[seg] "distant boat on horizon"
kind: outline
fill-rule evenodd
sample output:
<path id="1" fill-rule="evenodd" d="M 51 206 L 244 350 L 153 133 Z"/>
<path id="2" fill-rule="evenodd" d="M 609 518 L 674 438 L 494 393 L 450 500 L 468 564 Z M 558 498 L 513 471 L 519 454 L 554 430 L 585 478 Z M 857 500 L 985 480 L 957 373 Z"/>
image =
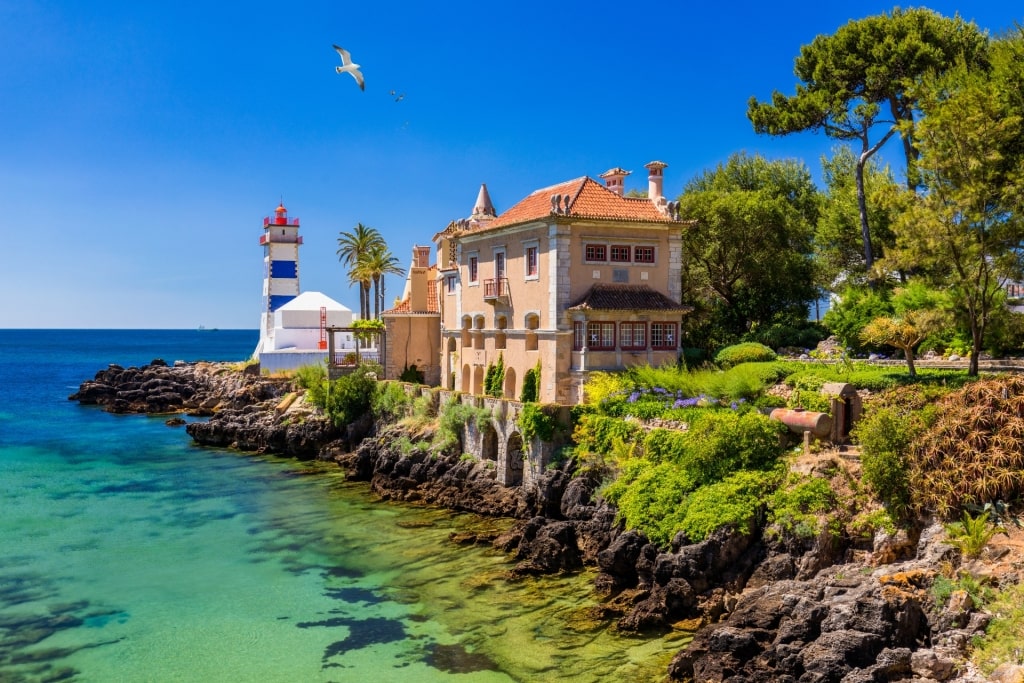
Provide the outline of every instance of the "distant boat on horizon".
<path id="1" fill-rule="evenodd" d="M 199 325 L 198 330 L 198 331 L 202 332 L 203 331 L 210 331 L 214 332 L 218 331 L 218 328 L 207 328 L 203 325 Z"/>

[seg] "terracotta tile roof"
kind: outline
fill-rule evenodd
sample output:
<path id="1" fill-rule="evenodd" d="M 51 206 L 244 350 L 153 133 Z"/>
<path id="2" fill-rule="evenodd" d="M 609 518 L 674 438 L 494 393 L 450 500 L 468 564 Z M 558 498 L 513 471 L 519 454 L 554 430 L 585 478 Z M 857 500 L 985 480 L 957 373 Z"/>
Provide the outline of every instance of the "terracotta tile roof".
<path id="1" fill-rule="evenodd" d="M 440 314 L 440 310 L 438 294 L 437 269 L 437 264 L 430 266 L 427 276 L 427 310 L 412 310 L 411 305 L 410 297 L 406 297 L 393 308 L 383 311 L 380 315 L 405 314 Z"/>
<path id="2" fill-rule="evenodd" d="M 673 220 L 661 213 L 649 199 L 620 196 L 600 183 L 588 177 L 582 177 L 537 190 L 516 204 L 480 229 L 482 231 L 542 219 L 555 214 L 552 197 L 556 195 L 563 195 L 563 200 L 558 214 L 574 218 L 601 219 L 622 221 L 667 223 Z M 569 198 L 568 211 L 565 210 L 565 197 Z"/>
<path id="3" fill-rule="evenodd" d="M 675 302 L 667 296 L 646 285 L 602 284 L 595 284 L 578 299 L 569 306 L 567 310 L 631 310 L 654 311 L 673 311 L 688 312 L 692 310 L 691 306 L 682 305 Z"/>

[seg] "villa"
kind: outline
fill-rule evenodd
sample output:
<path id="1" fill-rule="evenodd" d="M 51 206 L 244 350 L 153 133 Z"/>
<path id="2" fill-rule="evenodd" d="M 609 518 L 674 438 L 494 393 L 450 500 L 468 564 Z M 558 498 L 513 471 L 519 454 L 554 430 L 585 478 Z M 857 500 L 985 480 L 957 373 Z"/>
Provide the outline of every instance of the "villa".
<path id="1" fill-rule="evenodd" d="M 481 395 L 488 368 L 501 363 L 505 369 L 501 395 L 519 400 L 526 372 L 539 370 L 538 401 L 567 404 L 580 403 L 589 371 L 618 370 L 631 365 L 676 362 L 680 352 L 680 328 L 683 317 L 693 309 L 681 302 L 681 230 L 689 224 L 680 219 L 677 203 L 666 200 L 663 193 L 664 162 L 648 163 L 647 197 L 625 196 L 624 181 L 630 172 L 617 167 L 600 175 L 603 183 L 586 176 L 536 190 L 500 215 L 495 210 L 486 185 L 482 185 L 470 217 L 453 221 L 434 237 L 438 263 L 428 266 L 429 253 L 417 246 L 403 302 L 383 315 L 388 322 L 389 379 L 416 358 L 429 383 Z M 439 322 L 439 335 L 417 332 L 409 316 Z"/>

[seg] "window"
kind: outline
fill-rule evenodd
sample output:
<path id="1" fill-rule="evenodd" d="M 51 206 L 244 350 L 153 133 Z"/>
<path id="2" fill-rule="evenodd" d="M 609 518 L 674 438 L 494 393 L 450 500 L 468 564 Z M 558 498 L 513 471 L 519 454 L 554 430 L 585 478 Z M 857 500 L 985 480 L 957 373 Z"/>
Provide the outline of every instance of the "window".
<path id="1" fill-rule="evenodd" d="M 613 262 L 630 262 L 631 248 L 625 245 L 612 245 L 610 248 L 610 260 Z"/>
<path id="2" fill-rule="evenodd" d="M 526 277 L 534 277 L 538 276 L 538 246 L 527 246 L 525 252 L 525 259 Z"/>
<path id="3" fill-rule="evenodd" d="M 448 294 L 452 294 L 456 292 L 457 286 L 457 277 L 454 275 L 446 275 L 446 289 Z"/>
<path id="4" fill-rule="evenodd" d="M 606 245 L 588 244 L 585 247 L 585 261 L 600 261 L 602 262 L 607 260 L 607 249 Z"/>
<path id="5" fill-rule="evenodd" d="M 587 345 L 588 349 L 597 350 L 606 350 L 615 348 L 615 324 L 610 322 L 587 322 Z"/>
<path id="6" fill-rule="evenodd" d="M 472 254 L 468 259 L 469 283 L 478 283 L 478 256 Z"/>
<path id="7" fill-rule="evenodd" d="M 636 246 L 634 253 L 634 261 L 637 263 L 644 263 L 651 264 L 655 263 L 655 252 L 654 247 L 644 246 Z"/>
<path id="8" fill-rule="evenodd" d="M 676 323 L 657 323 L 651 322 L 651 347 L 657 349 L 676 349 Z"/>
<path id="9" fill-rule="evenodd" d="M 585 338 L 585 323 L 581 321 L 574 321 L 574 325 L 573 330 L 574 334 L 573 341 L 573 349 L 578 352 L 584 348 Z"/>
<path id="10" fill-rule="evenodd" d="M 619 324 L 619 338 L 621 349 L 646 349 L 646 323 L 642 322 L 624 322 Z"/>
<path id="11" fill-rule="evenodd" d="M 494 251 L 494 277 L 499 279 L 506 277 L 505 266 L 505 251 Z"/>

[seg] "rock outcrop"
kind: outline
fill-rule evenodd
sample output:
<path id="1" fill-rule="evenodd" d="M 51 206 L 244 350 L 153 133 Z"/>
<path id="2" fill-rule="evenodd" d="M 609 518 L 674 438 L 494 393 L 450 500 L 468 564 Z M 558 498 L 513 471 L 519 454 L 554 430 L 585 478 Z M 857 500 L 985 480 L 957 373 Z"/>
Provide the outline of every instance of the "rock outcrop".
<path id="1" fill-rule="evenodd" d="M 127 368 L 114 364 L 96 374 L 93 380 L 83 382 L 78 391 L 68 398 L 86 405 L 98 405 L 113 413 L 163 414 L 184 412 L 192 415 L 209 416 L 220 410 L 250 406 L 281 397 L 289 390 L 290 382 L 237 371 L 225 363 L 177 363 L 171 366 L 159 358 L 147 365 Z"/>
<path id="2" fill-rule="evenodd" d="M 988 619 L 961 590 L 939 607 L 930 590 L 938 571 L 954 569 L 959 555 L 942 542 L 942 526 L 934 525 L 917 534 L 878 535 L 874 542 L 859 545 L 827 534 L 813 540 L 767 536 L 762 527 L 720 530 L 698 544 L 677 536 L 669 550 L 655 546 L 639 532 L 625 530 L 616 522 L 616 511 L 595 494 L 603 477 L 600 471 L 572 477 L 573 462 L 548 470 L 528 489 L 501 486 L 487 463 L 463 456 L 461 446 L 439 453 L 411 446 L 414 442 L 394 426 L 374 425 L 368 416 L 340 430 L 309 407 L 288 383 L 239 373 L 211 363 L 172 367 L 157 361 L 143 368 L 109 367 L 70 398 L 118 412 L 185 413 L 210 416 L 206 422 L 189 422 L 186 430 L 200 444 L 336 461 L 351 479 L 366 481 L 385 500 L 425 503 L 479 514 L 517 519 L 509 531 L 452 539 L 458 542 L 488 543 L 509 553 L 515 561 L 510 576 L 572 571 L 588 566 L 599 569 L 594 588 L 605 598 L 600 614 L 625 632 L 642 633 L 681 627 L 698 630 L 691 643 L 672 660 L 668 674 L 673 681 L 775 682 L 980 681 L 960 666 L 972 637 L 983 632 Z"/>

